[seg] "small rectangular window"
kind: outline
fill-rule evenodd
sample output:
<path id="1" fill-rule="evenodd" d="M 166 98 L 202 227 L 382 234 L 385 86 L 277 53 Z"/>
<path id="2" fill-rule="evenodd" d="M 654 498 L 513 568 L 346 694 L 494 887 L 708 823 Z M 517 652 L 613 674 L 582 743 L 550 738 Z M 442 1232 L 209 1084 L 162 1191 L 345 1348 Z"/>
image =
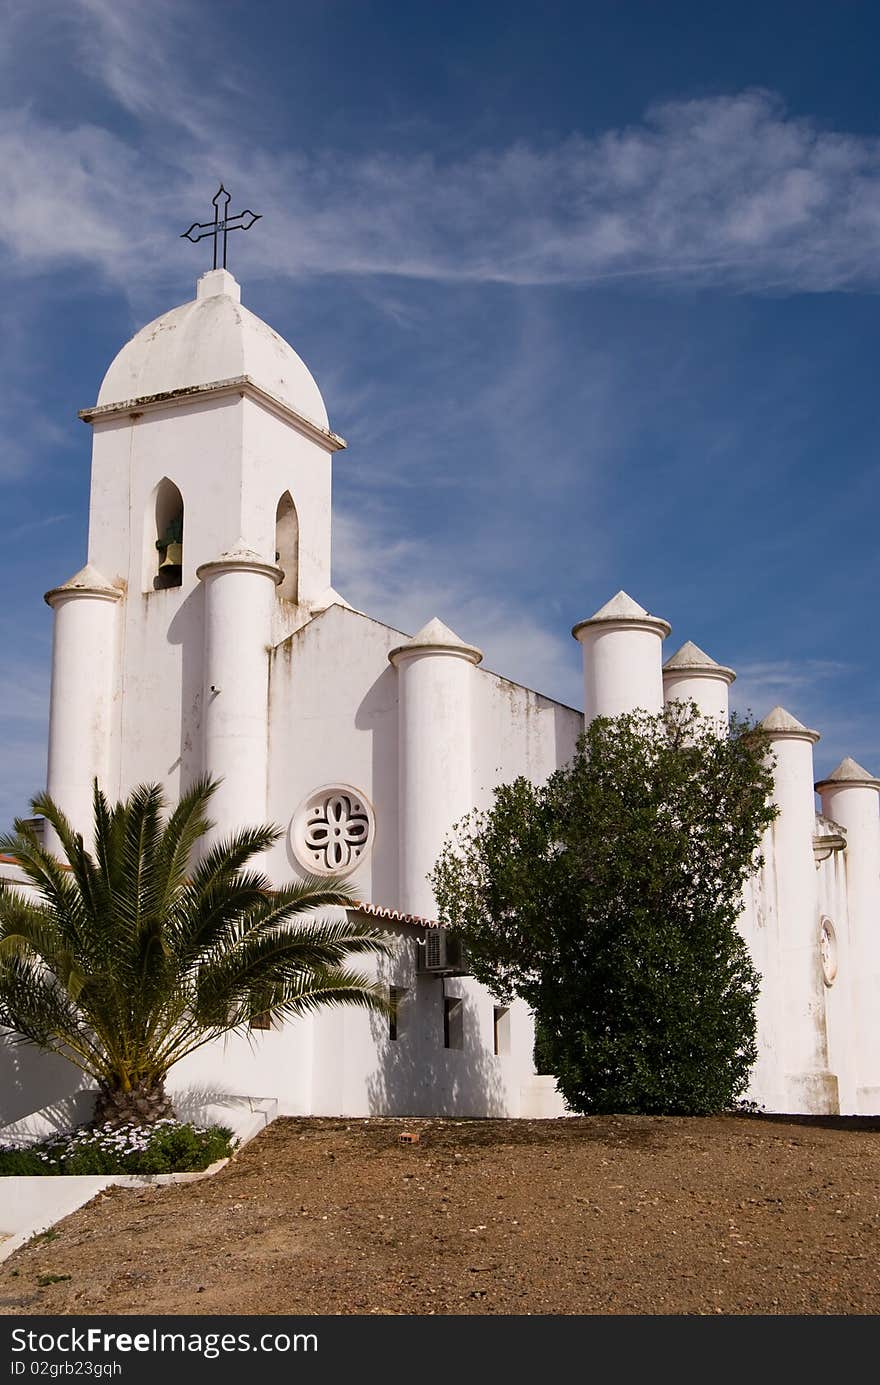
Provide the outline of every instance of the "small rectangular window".
<path id="1" fill-rule="evenodd" d="M 405 1004 L 407 996 L 407 988 L 392 986 L 389 989 L 389 996 L 390 1010 L 388 1018 L 388 1038 L 392 1041 L 397 1041 L 405 1030 Z"/>
<path id="2" fill-rule="evenodd" d="M 464 1002 L 460 997 L 444 996 L 444 1047 L 450 1049 L 463 1049 L 463 1020 Z"/>
<path id="3" fill-rule="evenodd" d="M 493 1014 L 494 1052 L 495 1056 L 504 1056 L 510 1054 L 510 1014 L 509 1007 L 495 1006 Z"/>
<path id="4" fill-rule="evenodd" d="M 249 1027 L 253 1030 L 271 1030 L 273 1027 L 273 1020 L 270 1012 L 263 1012 L 259 1014 L 252 1015 L 249 1021 Z"/>

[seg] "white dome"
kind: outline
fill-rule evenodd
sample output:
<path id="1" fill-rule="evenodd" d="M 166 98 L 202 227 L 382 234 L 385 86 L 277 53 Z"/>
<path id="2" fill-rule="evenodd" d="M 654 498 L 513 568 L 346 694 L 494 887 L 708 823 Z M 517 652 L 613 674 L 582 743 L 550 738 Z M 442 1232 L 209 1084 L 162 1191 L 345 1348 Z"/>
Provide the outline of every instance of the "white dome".
<path id="1" fill-rule="evenodd" d="M 328 416 L 319 390 L 307 367 L 289 344 L 259 318 L 240 304 L 240 287 L 229 271 L 217 270 L 206 273 L 198 283 L 197 298 L 167 312 L 140 330 L 120 351 L 106 373 L 98 397 L 98 406 L 121 403 L 245 376 L 323 429 L 328 429 Z"/>

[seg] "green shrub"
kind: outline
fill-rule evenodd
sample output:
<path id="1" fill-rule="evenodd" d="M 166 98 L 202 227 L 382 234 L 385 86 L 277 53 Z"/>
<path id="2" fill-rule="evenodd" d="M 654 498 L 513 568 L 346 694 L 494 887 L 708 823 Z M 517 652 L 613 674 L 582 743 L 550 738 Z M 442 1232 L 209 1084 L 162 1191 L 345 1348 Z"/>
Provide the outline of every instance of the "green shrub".
<path id="1" fill-rule="evenodd" d="M 580 739 L 576 757 L 537 788 L 523 777 L 495 789 L 492 806 L 465 817 L 447 842 L 431 876 L 441 921 L 458 933 L 466 948 L 472 974 L 503 1002 L 517 995 L 529 1005 L 536 1020 L 536 1070 L 554 1075 L 567 1104 L 580 1113 L 704 1114 L 728 1109 L 744 1091 L 756 1055 L 754 1010 L 760 981 L 737 927 L 745 882 L 760 865 L 761 836 L 775 817 L 766 738 L 735 717 L 726 732 L 701 718 L 695 705 L 675 703 L 656 716 L 640 712 L 594 720 Z"/>
<path id="2" fill-rule="evenodd" d="M 48 1171 L 35 1146 L 26 1148 L 6 1148 L 0 1149 L 0 1176 L 28 1176 L 43 1175 Z"/>
<path id="3" fill-rule="evenodd" d="M 167 1119 L 146 1127 L 85 1126 L 25 1149 L 13 1148 L 0 1149 L 0 1175 L 49 1175 L 155 1174 L 202 1171 L 218 1160 L 229 1156 L 232 1149 L 232 1132 L 222 1126 L 203 1128 Z"/>

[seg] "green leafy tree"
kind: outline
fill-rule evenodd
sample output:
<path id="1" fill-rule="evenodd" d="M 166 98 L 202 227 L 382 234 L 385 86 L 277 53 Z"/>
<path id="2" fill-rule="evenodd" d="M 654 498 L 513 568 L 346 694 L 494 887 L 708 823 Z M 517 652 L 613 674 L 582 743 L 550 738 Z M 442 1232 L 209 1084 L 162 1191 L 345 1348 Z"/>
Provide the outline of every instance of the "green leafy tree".
<path id="1" fill-rule="evenodd" d="M 300 916 L 325 907 L 354 903 L 341 880 L 311 878 L 275 890 L 265 875 L 247 865 L 281 836 L 274 826 L 249 827 L 210 847 L 193 866 L 197 846 L 212 825 L 206 813 L 217 782 L 205 779 L 194 785 L 167 818 L 160 787 L 140 785 L 126 801 L 111 806 L 96 784 L 94 796 L 94 850 L 90 852 L 51 797 L 40 794 L 31 805 L 58 834 L 64 862 L 45 849 L 26 820 L 16 820 L 13 834 L 0 839 L 0 851 L 14 855 L 34 892 L 0 889 L 0 1021 L 13 1041 L 25 1041 L 69 1059 L 98 1084 L 96 1121 L 154 1121 L 173 1114 L 165 1089 L 167 1071 L 187 1054 L 231 1031 L 245 1031 L 257 1016 L 297 1017 L 329 1003 L 385 1010 L 384 994 L 367 977 L 347 968 L 350 956 L 386 951 L 381 935 L 351 922 L 322 922 Z"/>
<path id="2" fill-rule="evenodd" d="M 736 927 L 745 881 L 759 863 L 760 838 L 775 815 L 766 742 L 749 723 L 734 719 L 721 736 L 693 705 L 676 703 L 655 717 L 641 712 L 594 720 L 580 740 L 574 760 L 538 788 L 522 777 L 495 790 L 493 805 L 459 823 L 431 874 L 442 921 L 461 934 L 474 975 L 502 999 L 521 996 L 534 1011 L 541 1056 L 571 1108 L 584 1112 L 706 1113 L 727 1108 L 744 1090 L 755 1055 L 755 1002 L 760 982 Z"/>

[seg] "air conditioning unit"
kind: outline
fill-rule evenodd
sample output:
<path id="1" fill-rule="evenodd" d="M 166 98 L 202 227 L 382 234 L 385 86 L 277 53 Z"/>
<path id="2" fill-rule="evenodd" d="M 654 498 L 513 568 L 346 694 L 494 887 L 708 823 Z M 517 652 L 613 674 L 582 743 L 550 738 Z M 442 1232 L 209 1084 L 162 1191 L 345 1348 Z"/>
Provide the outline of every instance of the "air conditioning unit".
<path id="1" fill-rule="evenodd" d="M 449 975 L 468 975 L 465 952 L 460 939 L 442 927 L 426 931 L 425 941 L 418 945 L 418 966 L 420 971 L 438 976 Z"/>

